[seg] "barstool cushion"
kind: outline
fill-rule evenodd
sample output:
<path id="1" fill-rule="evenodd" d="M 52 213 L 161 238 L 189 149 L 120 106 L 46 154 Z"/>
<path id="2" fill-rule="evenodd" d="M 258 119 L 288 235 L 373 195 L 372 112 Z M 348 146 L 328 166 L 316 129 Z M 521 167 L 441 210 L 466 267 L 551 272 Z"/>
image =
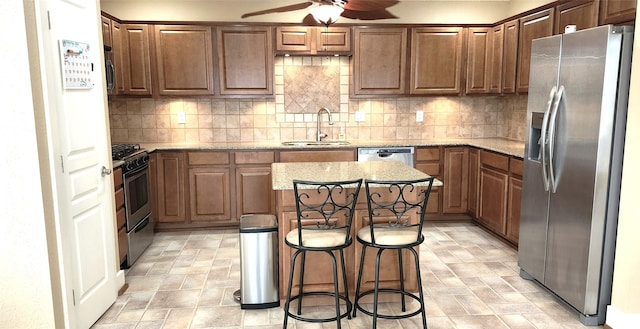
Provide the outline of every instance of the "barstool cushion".
<path id="1" fill-rule="evenodd" d="M 312 229 L 302 230 L 302 246 L 316 248 L 336 247 L 345 244 L 347 231 L 345 227 L 342 229 L 334 229 L 318 230 Z M 286 235 L 286 240 L 291 244 L 299 246 L 301 245 L 299 239 L 298 230 L 294 229 Z"/>
<path id="2" fill-rule="evenodd" d="M 417 226 L 405 227 L 380 227 L 374 226 L 374 236 L 376 245 L 395 246 L 400 246 L 415 243 L 418 239 Z M 369 226 L 365 226 L 358 231 L 357 235 L 359 239 L 368 243 L 372 243 L 370 227 Z"/>

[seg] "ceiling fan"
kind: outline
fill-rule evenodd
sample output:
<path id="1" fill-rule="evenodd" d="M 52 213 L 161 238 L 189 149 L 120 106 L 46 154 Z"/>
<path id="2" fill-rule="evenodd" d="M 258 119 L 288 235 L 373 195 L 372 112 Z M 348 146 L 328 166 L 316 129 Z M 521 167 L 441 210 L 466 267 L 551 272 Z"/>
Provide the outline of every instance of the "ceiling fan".
<path id="1" fill-rule="evenodd" d="M 244 14 L 240 17 L 244 18 L 273 13 L 279 13 L 300 10 L 310 8 L 309 13 L 302 22 L 307 24 L 315 22 L 323 24 L 327 26 L 336 22 L 339 17 L 361 20 L 370 20 L 398 18 L 386 9 L 398 3 L 398 0 L 311 0 L 295 4 L 279 7 Z"/>

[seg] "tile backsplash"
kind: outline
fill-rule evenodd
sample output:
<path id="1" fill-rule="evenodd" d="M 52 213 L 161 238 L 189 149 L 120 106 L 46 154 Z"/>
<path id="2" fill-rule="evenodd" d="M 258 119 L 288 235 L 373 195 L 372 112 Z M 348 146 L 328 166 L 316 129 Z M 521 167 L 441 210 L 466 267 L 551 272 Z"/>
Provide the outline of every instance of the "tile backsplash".
<path id="1" fill-rule="evenodd" d="M 501 137 L 524 141 L 527 95 L 444 97 L 411 97 L 356 99 L 348 97 L 349 66 L 347 57 L 334 58 L 320 57 L 277 57 L 275 73 L 276 96 L 268 99 L 166 98 L 161 99 L 116 97 L 109 100 L 109 114 L 112 143 L 152 143 L 249 141 L 314 139 L 316 131 L 316 116 L 319 97 L 311 100 L 312 92 L 309 88 L 297 88 L 289 83 L 294 79 L 298 84 L 304 72 L 311 79 L 319 79 L 323 75 L 329 75 L 319 88 L 331 95 L 326 106 L 331 108 L 334 126 L 328 125 L 326 116 L 322 118 L 322 131 L 328 134 L 328 139 L 338 139 L 340 128 L 344 128 L 347 139 L 395 140 L 410 139 L 488 137 Z M 336 66 L 336 68 L 315 68 L 300 73 L 300 65 L 317 66 Z M 364 111 L 365 121 L 355 122 L 355 111 Z M 424 122 L 416 122 L 416 111 L 424 111 Z M 178 112 L 186 112 L 186 123 L 178 123 Z M 313 104 L 304 108 L 298 104 Z M 297 104 L 292 107 L 291 100 L 296 100 Z M 284 77 L 292 72 L 297 75 Z"/>

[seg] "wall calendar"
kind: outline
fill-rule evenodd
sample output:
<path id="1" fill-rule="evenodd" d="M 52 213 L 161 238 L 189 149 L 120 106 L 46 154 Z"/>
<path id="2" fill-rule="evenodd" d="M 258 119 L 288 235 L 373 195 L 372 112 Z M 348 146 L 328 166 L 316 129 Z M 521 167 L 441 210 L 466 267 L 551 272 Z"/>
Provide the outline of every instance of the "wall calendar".
<path id="1" fill-rule="evenodd" d="M 92 81 L 93 65 L 91 62 L 89 54 L 90 49 L 89 44 L 68 40 L 60 40 L 60 48 L 61 56 L 63 88 L 68 89 L 89 89 L 93 88 L 94 84 Z"/>

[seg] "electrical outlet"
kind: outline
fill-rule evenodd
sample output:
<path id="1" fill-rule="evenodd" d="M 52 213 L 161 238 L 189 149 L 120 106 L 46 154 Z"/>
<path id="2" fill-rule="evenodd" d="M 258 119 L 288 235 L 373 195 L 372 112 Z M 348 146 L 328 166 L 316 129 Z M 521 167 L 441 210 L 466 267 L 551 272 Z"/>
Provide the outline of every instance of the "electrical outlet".
<path id="1" fill-rule="evenodd" d="M 424 112 L 420 110 L 418 111 L 416 111 L 416 122 L 423 122 L 424 120 Z"/>
<path id="2" fill-rule="evenodd" d="M 355 121 L 358 122 L 364 122 L 365 120 L 365 112 L 360 111 L 356 111 L 355 114 Z"/>
<path id="3" fill-rule="evenodd" d="M 186 116 L 185 112 L 178 112 L 178 119 L 177 119 L 179 124 L 185 124 L 186 122 Z"/>

